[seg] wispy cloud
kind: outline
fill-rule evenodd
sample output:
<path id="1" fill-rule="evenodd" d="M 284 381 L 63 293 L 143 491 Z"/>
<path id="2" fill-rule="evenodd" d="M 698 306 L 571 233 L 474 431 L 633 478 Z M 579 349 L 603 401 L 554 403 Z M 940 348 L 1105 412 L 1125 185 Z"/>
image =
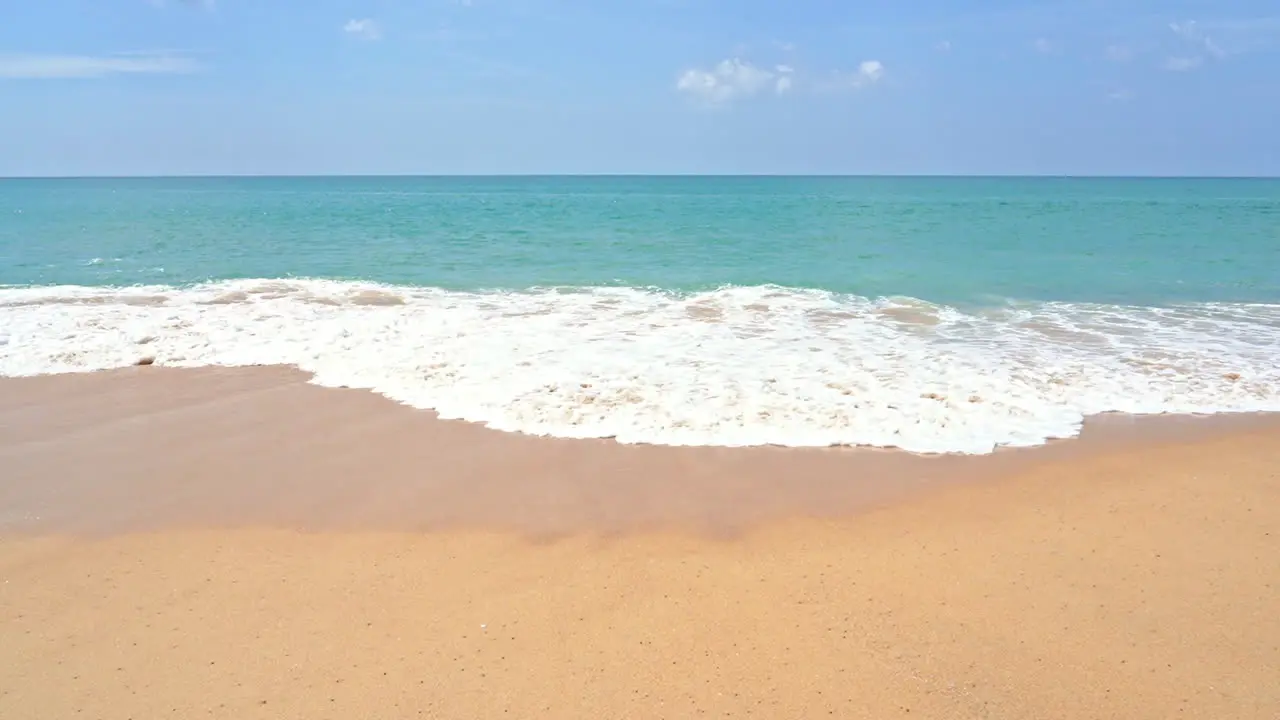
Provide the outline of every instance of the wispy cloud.
<path id="1" fill-rule="evenodd" d="M 1043 54 L 1049 54 L 1054 52 L 1056 48 L 1054 44 L 1049 39 L 1041 37 L 1034 40 L 1032 45 L 1036 52 Z"/>
<path id="2" fill-rule="evenodd" d="M 860 86 L 872 84 L 879 82 L 884 75 L 885 69 L 883 64 L 877 60 L 869 60 L 861 62 L 855 75 L 855 85 Z"/>
<path id="3" fill-rule="evenodd" d="M 1175 54 L 1166 57 L 1163 63 L 1164 68 L 1171 71 L 1182 72 L 1196 69 L 1204 65 L 1207 59 L 1221 60 L 1228 54 L 1204 29 L 1199 23 L 1193 20 L 1169 23 L 1168 27 L 1181 42 L 1183 49 Z"/>
<path id="4" fill-rule="evenodd" d="M 833 73 L 826 78 L 815 80 L 807 78 L 790 64 L 778 64 L 768 69 L 738 58 L 723 60 L 711 68 L 692 68 L 684 71 L 677 77 L 676 90 L 708 105 L 717 106 L 763 94 L 785 95 L 796 89 L 827 92 L 858 89 L 877 83 L 884 77 L 886 67 L 878 60 L 863 61 L 855 71 Z"/>
<path id="5" fill-rule="evenodd" d="M 1271 16 L 1239 19 L 1222 19 L 1204 22 L 1203 26 L 1206 31 L 1212 34 L 1228 53 L 1235 54 L 1273 50 L 1280 47 L 1280 16 Z"/>
<path id="6" fill-rule="evenodd" d="M 793 85 L 793 80 L 794 68 L 788 65 L 779 65 L 775 67 L 776 77 L 774 85 L 775 90 L 779 95 L 790 91 Z"/>
<path id="7" fill-rule="evenodd" d="M 1160 68 L 1171 71 L 1182 72 L 1203 68 L 1215 63 L 1228 61 L 1235 56 L 1280 48 L 1280 16 L 1237 19 L 1188 19 L 1171 22 L 1163 21 L 1149 27 L 1146 33 L 1121 38 L 1102 49 L 1103 57 L 1112 62 L 1123 63 L 1151 56 Z"/>
<path id="8" fill-rule="evenodd" d="M 347 21 L 342 28 L 344 32 L 359 39 L 369 41 L 375 41 L 381 39 L 382 35 L 381 27 L 375 20 L 368 18 L 362 19 L 352 19 Z"/>
<path id="9" fill-rule="evenodd" d="M 948 40 L 944 40 L 939 42 L 935 46 L 935 50 L 939 52 L 946 53 L 950 52 L 953 48 L 952 43 Z"/>
<path id="10" fill-rule="evenodd" d="M 860 63 L 856 70 L 850 71 L 836 72 L 815 84 L 816 89 L 823 92 L 834 92 L 863 89 L 878 83 L 884 78 L 886 71 L 884 64 L 877 60 L 868 60 Z"/>
<path id="11" fill-rule="evenodd" d="M 790 71 L 781 79 L 776 72 L 762 68 L 737 58 L 725 59 L 710 69 L 690 68 L 681 73 L 676 82 L 676 89 L 709 104 L 720 105 L 739 99 L 754 96 L 772 85 L 782 93 L 790 88 Z M 779 80 L 788 81 L 779 87 Z"/>
<path id="12" fill-rule="evenodd" d="M 88 79 L 124 74 L 182 74 L 196 72 L 201 66 L 190 58 L 171 54 L 132 53 L 106 56 L 57 55 L 41 54 L 0 55 L 0 78 L 15 79 Z"/>
<path id="13" fill-rule="evenodd" d="M 1223 58 L 1227 53 L 1206 32 L 1196 21 L 1170 23 L 1169 27 L 1173 32 L 1194 46 L 1198 46 L 1209 55 L 1216 58 Z"/>

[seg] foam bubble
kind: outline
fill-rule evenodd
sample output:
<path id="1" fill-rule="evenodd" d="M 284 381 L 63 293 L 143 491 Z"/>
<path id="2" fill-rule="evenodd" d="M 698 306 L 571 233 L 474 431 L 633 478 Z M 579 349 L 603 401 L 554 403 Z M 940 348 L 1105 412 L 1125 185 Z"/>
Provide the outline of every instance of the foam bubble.
<path id="1" fill-rule="evenodd" d="M 167 366 L 292 364 L 313 373 L 317 385 L 367 388 L 407 404 L 504 430 L 563 437 L 613 437 L 620 442 L 683 445 L 884 446 L 919 452 L 987 453 L 999 446 L 1026 446 L 1077 434 L 1085 416 L 1101 413 L 1206 413 L 1280 410 L 1280 305 L 1212 304 L 1159 308 L 1057 303 L 1011 305 L 967 312 L 910 298 L 872 299 L 773 286 L 739 287 L 685 294 L 625 287 L 472 293 L 356 282 L 258 279 L 221 282 L 181 289 L 167 286 L 121 288 L 61 287 L 0 289 L 0 318 L 8 341 L 0 344 L 0 374 L 14 376 L 127 367 L 145 356 Z"/>

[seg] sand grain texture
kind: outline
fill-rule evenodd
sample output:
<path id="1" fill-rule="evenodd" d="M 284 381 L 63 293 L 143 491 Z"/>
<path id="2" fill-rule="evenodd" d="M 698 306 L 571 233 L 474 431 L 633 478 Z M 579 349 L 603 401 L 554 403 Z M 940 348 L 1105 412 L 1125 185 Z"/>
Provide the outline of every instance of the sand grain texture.
<path id="1" fill-rule="evenodd" d="M 1280 433 L 1271 420 L 1214 434 L 977 463 L 900 462 L 893 454 L 633 448 L 513 437 L 438 421 L 355 391 L 319 390 L 275 369 L 183 373 L 144 367 L 123 373 L 0 381 L 0 507 L 9 514 L 0 529 L 0 718 L 698 717 L 983 718 L 1280 718 Z M 898 472 L 912 489 L 882 493 L 865 487 Z"/>

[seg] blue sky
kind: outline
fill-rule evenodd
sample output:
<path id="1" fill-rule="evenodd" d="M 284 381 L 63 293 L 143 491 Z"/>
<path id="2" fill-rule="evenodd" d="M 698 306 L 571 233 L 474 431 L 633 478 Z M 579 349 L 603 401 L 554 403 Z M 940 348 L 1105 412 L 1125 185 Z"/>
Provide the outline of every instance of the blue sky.
<path id="1" fill-rule="evenodd" d="M 1273 0 L 1064 0 L 1037 2 L 1002 0 L 787 0 L 39 0 L 0 0 L 0 175 L 419 173 L 743 173 L 1280 175 L 1280 4 Z"/>

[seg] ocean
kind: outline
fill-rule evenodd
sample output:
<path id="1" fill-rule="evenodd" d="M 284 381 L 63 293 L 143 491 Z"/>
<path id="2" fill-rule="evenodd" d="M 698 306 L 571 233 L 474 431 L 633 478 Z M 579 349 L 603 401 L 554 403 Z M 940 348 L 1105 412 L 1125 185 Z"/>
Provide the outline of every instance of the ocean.
<path id="1" fill-rule="evenodd" d="M 173 366 L 289 364 L 313 373 L 319 385 L 370 389 L 402 403 L 507 431 L 669 445 L 878 446 L 924 453 L 981 453 L 1075 436 L 1087 416 L 1103 413 L 1218 413 L 1280 410 L 1280 179 L 1194 179 L 643 177 L 395 178 L 0 179 L 0 376 L 21 376 L 123 367 L 145 360 Z"/>

